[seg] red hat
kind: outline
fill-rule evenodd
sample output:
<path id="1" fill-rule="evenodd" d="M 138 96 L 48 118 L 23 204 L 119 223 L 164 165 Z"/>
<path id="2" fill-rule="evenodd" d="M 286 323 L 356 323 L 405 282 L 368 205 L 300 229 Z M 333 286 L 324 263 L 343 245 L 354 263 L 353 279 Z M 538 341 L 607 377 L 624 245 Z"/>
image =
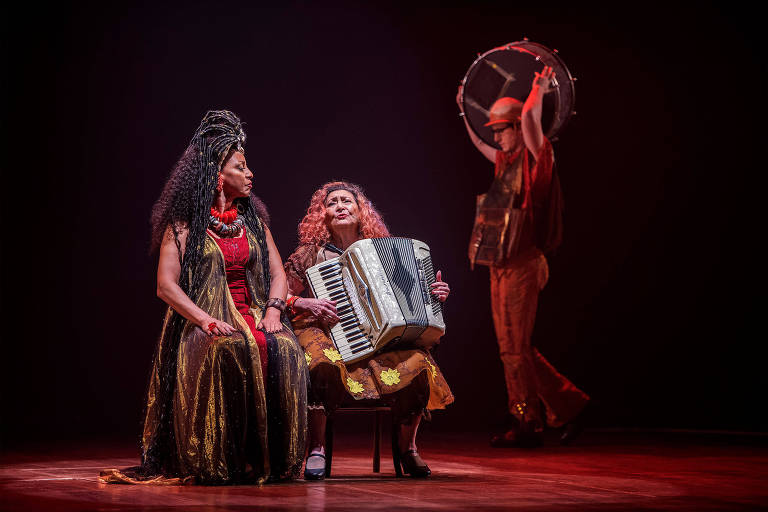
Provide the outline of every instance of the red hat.
<path id="1" fill-rule="evenodd" d="M 499 99 L 491 106 L 489 114 L 489 122 L 483 126 L 489 126 L 504 123 L 515 123 L 520 121 L 522 112 L 523 103 L 516 99 L 509 97 L 503 97 Z"/>

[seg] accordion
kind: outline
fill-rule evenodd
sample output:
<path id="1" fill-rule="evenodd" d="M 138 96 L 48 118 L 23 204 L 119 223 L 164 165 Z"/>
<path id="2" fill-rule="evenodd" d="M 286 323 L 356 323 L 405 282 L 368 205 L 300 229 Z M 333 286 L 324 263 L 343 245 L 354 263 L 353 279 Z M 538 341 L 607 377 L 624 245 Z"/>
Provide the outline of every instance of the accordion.
<path id="1" fill-rule="evenodd" d="M 330 335 L 344 362 L 355 362 L 385 348 L 394 350 L 400 344 L 428 348 L 438 343 L 445 330 L 441 303 L 430 293 L 430 285 L 436 281 L 429 247 L 422 242 L 408 238 L 388 237 L 359 240 L 352 244 L 337 258 L 310 267 L 306 272 L 312 293 L 317 298 L 335 300 L 340 321 L 330 329 Z"/>

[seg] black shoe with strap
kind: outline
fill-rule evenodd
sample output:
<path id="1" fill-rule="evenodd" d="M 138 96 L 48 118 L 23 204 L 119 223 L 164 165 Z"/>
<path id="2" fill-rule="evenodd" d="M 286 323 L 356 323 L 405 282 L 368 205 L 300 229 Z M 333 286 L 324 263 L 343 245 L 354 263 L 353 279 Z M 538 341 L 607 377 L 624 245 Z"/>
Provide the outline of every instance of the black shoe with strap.
<path id="1" fill-rule="evenodd" d="M 416 450 L 407 450 L 400 455 L 400 461 L 403 473 L 408 474 L 414 478 L 425 478 L 431 476 L 431 471 L 427 464 L 423 461 Z"/>
<path id="2" fill-rule="evenodd" d="M 306 461 L 305 465 L 304 476 L 305 480 L 323 480 L 325 477 L 325 464 L 321 468 L 309 469 L 306 465 Z M 321 457 L 325 462 L 325 455 L 317 452 L 313 452 L 308 455 L 306 460 L 307 461 L 312 457 Z"/>

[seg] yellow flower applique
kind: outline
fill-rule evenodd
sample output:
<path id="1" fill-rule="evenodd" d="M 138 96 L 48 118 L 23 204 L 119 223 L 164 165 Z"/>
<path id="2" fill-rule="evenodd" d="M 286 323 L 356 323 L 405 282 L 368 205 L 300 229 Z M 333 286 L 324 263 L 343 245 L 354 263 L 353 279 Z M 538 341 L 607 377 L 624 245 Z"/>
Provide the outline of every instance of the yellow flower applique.
<path id="1" fill-rule="evenodd" d="M 326 357 L 332 362 L 335 362 L 342 359 L 342 358 L 339 352 L 335 349 L 324 349 L 323 352 Z"/>
<path id="2" fill-rule="evenodd" d="M 426 361 L 430 368 L 431 376 L 434 378 L 432 379 L 436 378 L 437 374 L 437 371 L 435 366 L 427 359 Z"/>
<path id="3" fill-rule="evenodd" d="M 347 386 L 349 390 L 353 393 L 357 394 L 358 393 L 362 393 L 364 389 L 363 385 L 349 377 L 347 377 Z"/>
<path id="4" fill-rule="evenodd" d="M 383 383 L 389 386 L 392 386 L 400 382 L 400 374 L 398 370 L 393 368 L 381 372 L 380 376 Z"/>
<path id="5" fill-rule="evenodd" d="M 311 355 L 307 352 L 305 352 L 305 357 L 307 365 L 309 365 L 312 359 Z"/>

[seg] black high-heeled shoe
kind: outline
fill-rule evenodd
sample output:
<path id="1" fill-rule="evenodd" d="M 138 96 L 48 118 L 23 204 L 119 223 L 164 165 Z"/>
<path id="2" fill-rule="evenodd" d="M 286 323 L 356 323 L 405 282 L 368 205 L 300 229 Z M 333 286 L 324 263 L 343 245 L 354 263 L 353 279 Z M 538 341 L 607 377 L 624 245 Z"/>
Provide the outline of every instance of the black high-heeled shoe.
<path id="1" fill-rule="evenodd" d="M 322 468 L 311 469 L 307 468 L 306 463 L 310 457 L 321 457 L 325 462 L 325 455 L 320 453 L 315 452 L 308 455 L 305 462 L 304 479 L 307 480 L 323 480 L 325 477 L 325 464 Z"/>
<path id="2" fill-rule="evenodd" d="M 403 473 L 408 474 L 414 478 L 425 478 L 431 476 L 431 470 L 421 458 L 416 450 L 408 450 L 400 455 L 400 462 Z"/>

